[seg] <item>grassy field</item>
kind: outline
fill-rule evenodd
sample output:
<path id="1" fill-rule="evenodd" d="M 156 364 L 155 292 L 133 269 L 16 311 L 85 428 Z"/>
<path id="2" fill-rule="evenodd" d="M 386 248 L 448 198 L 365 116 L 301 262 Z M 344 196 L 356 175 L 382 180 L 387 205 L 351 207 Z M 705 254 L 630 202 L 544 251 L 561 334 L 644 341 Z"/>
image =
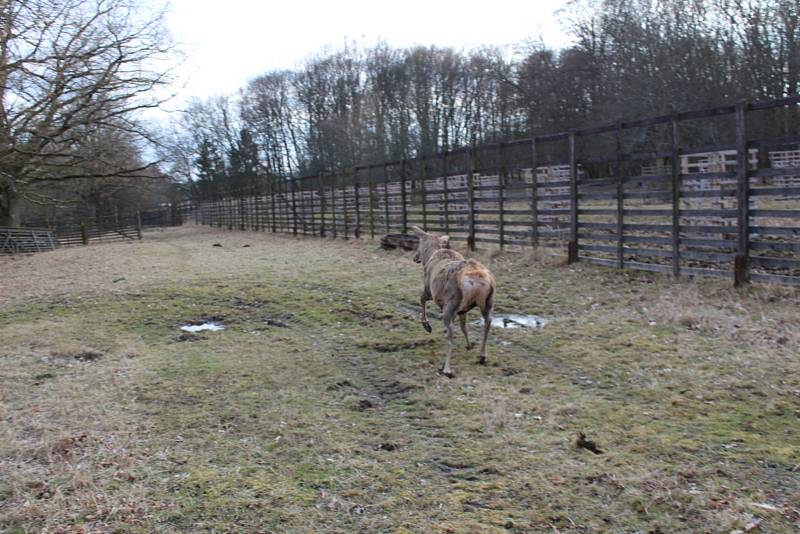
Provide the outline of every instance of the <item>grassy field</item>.
<path id="1" fill-rule="evenodd" d="M 800 291 L 762 285 L 734 291 L 727 281 L 675 281 L 667 276 L 582 265 L 564 267 L 557 258 L 512 254 L 482 258 L 497 275 L 499 312 L 534 313 L 551 321 L 539 330 L 494 330 L 490 338 L 488 367 L 477 365 L 477 349 L 467 352 L 459 339 L 450 380 L 437 374 L 446 347 L 441 322 L 427 335 L 417 319 L 421 271 L 408 254 L 381 251 L 376 243 L 304 239 L 187 227 L 146 233 L 142 243 L 98 245 L 0 261 L 0 532 L 385 532 L 406 533 L 531 532 L 790 532 L 800 528 Z M 224 320 L 226 331 L 183 335 L 178 325 L 208 318 Z M 579 431 L 598 445 L 601 455 L 575 445 Z"/>

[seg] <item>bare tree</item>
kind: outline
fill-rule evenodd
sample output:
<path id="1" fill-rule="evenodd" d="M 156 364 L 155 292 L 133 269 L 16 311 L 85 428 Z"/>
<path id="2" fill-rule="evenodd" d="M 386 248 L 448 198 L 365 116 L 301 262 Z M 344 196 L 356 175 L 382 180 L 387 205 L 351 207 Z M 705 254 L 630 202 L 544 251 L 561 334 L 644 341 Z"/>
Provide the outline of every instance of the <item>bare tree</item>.
<path id="1" fill-rule="evenodd" d="M 145 15 L 134 0 L 5 0 L 0 5 L 0 182 L 0 225 L 18 225 L 20 204 L 38 184 L 88 178 L 127 177 L 146 177 L 157 164 L 136 158 L 115 158 L 112 152 L 94 153 L 87 141 L 111 132 L 125 132 L 127 141 L 140 146 L 149 140 L 149 134 L 138 120 L 140 111 L 156 107 L 162 102 L 154 90 L 167 84 L 171 49 L 161 24 L 163 10 Z"/>

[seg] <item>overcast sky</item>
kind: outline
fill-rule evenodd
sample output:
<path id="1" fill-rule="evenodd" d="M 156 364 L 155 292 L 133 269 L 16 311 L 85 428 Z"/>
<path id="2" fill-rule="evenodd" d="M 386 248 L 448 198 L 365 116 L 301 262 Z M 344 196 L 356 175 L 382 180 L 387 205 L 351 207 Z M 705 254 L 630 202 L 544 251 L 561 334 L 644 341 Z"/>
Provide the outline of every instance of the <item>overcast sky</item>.
<path id="1" fill-rule="evenodd" d="M 185 88 L 181 90 L 176 104 L 192 96 L 203 97 L 234 92 L 251 79 L 269 70 L 296 67 L 307 57 L 326 48 L 340 49 L 347 41 L 369 46 L 381 40 L 394 47 L 404 47 L 416 44 L 450 46 L 460 49 L 488 45 L 507 46 L 541 36 L 547 45 L 558 48 L 568 43 L 561 18 L 555 13 L 567 4 L 567 0 L 490 1 L 410 0 L 392 4 L 371 0 L 332 0 L 326 1 L 294 0 L 268 1 L 246 0 L 171 0 L 167 23 L 173 38 L 188 55 L 180 72 Z"/>

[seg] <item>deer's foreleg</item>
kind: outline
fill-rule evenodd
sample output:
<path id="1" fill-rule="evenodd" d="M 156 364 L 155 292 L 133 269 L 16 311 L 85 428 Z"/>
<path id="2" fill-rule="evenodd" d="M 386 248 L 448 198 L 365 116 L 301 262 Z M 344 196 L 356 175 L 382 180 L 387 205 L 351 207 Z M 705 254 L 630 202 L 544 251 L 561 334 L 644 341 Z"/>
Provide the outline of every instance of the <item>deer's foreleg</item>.
<path id="1" fill-rule="evenodd" d="M 427 318 L 426 305 L 431 298 L 430 293 L 426 287 L 422 292 L 420 298 L 421 310 L 421 319 L 422 325 L 428 333 L 432 333 L 432 328 Z"/>

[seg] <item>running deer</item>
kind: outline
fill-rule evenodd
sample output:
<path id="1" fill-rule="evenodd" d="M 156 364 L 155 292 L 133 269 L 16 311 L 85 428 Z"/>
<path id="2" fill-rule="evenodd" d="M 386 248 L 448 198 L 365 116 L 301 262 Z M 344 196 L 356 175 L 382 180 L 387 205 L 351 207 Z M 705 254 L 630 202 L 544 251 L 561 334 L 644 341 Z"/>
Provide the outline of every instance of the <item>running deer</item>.
<path id="1" fill-rule="evenodd" d="M 458 252 L 445 248 L 449 240 L 449 236 L 438 237 L 425 232 L 417 226 L 413 226 L 412 231 L 419 237 L 419 244 L 413 260 L 424 265 L 424 287 L 421 294 L 422 324 L 429 334 L 433 329 L 427 319 L 426 305 L 429 300 L 433 300 L 441 309 L 443 321 L 447 331 L 448 345 L 444 364 L 440 372 L 449 378 L 454 376 L 450 366 L 453 341 L 453 319 L 458 315 L 460 326 L 465 338 L 467 349 L 472 349 L 467 330 L 466 314 L 476 306 L 480 308 L 484 321 L 484 328 L 479 363 L 486 364 L 486 345 L 491 323 L 495 285 L 494 275 L 484 266 L 474 259 L 466 259 Z"/>

